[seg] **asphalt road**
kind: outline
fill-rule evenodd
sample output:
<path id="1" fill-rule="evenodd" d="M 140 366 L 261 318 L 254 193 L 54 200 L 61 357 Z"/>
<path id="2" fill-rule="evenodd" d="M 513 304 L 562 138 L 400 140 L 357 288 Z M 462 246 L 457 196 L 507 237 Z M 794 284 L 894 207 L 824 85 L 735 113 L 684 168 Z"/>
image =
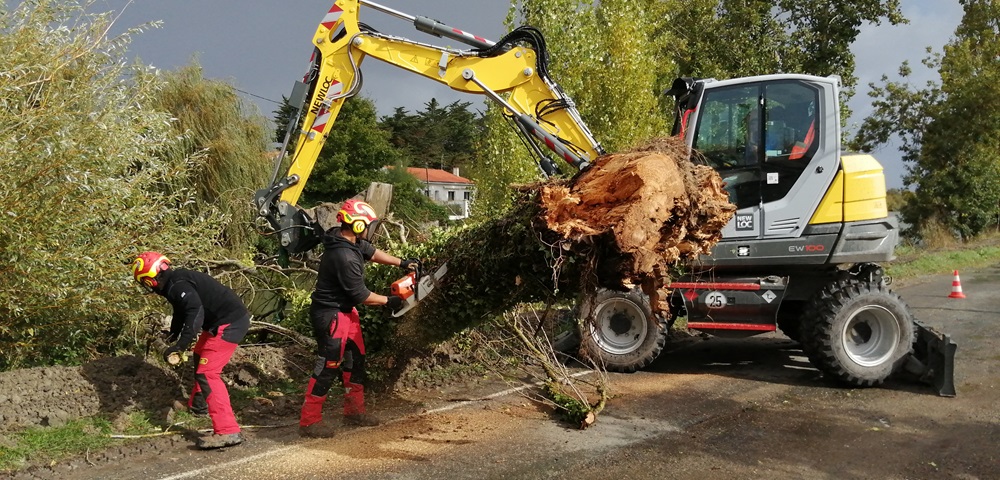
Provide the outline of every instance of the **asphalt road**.
<path id="1" fill-rule="evenodd" d="M 1000 415 L 996 406 L 1000 382 L 1000 344 L 995 333 L 1000 319 L 1000 267 L 961 274 L 965 300 L 950 299 L 951 272 L 895 287 L 921 321 L 951 335 L 959 345 L 956 369 L 957 398 L 942 398 L 923 385 L 895 380 L 873 389 L 845 389 L 826 382 L 793 343 L 776 335 L 739 340 L 707 339 L 675 345 L 643 373 L 610 375 L 615 395 L 594 426 L 584 431 L 564 427 L 546 411 L 514 391 L 488 400 L 454 401 L 453 396 L 479 397 L 488 392 L 442 392 L 435 398 L 384 406 L 390 421 L 378 427 L 346 430 L 331 439 L 300 441 L 292 428 L 255 431 L 244 446 L 210 453 L 190 449 L 118 466 L 114 471 L 89 472 L 101 478 L 220 479 L 280 478 L 497 479 L 569 478 L 580 479 L 632 478 L 921 479 L 1000 479 Z"/>

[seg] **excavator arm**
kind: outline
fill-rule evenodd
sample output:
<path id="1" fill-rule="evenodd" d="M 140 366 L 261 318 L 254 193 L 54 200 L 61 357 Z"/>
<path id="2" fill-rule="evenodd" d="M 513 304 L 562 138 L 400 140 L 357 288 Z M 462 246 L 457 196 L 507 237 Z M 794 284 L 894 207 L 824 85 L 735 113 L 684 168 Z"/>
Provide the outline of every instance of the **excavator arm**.
<path id="1" fill-rule="evenodd" d="M 604 152 L 580 117 L 573 101 L 548 77 L 545 44 L 541 34 L 531 27 L 520 27 L 496 43 L 423 17 L 414 17 L 366 0 L 338 0 L 322 19 L 313 37 L 314 51 L 309 70 L 293 91 L 291 102 L 296 111 L 290 120 L 285 140 L 269 187 L 256 192 L 255 203 L 259 214 L 279 236 L 282 246 L 292 252 L 307 250 L 316 244 L 309 231 L 313 222 L 296 204 L 344 101 L 360 91 L 362 80 L 361 63 L 367 57 L 372 57 L 415 74 L 440 82 L 455 90 L 484 95 L 504 108 L 505 113 L 536 155 L 543 174 L 551 175 L 558 171 L 550 157 L 559 157 L 579 171 L 587 168 L 593 160 Z M 474 48 L 466 50 L 439 47 L 377 32 L 358 21 L 362 6 L 412 22 L 417 30 L 464 43 Z M 289 165 L 284 177 L 278 175 L 284 162 Z"/>

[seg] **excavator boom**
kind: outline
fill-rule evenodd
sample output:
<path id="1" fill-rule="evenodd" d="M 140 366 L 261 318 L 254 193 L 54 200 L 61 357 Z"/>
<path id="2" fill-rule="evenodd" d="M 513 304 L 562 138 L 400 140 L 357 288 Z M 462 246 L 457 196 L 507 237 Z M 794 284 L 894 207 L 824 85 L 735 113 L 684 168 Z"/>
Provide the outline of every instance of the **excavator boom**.
<path id="1" fill-rule="evenodd" d="M 577 170 L 585 169 L 603 150 L 580 117 L 572 100 L 548 77 L 544 39 L 535 29 L 523 27 L 494 42 L 424 17 L 411 16 L 366 0 L 338 0 L 325 15 L 313 36 L 314 51 L 308 72 L 293 93 L 293 106 L 299 108 L 289 125 L 287 137 L 270 186 L 258 192 L 255 200 L 260 216 L 268 220 L 272 229 L 282 233 L 282 245 L 299 251 L 311 247 L 310 242 L 297 242 L 293 230 L 303 226 L 297 202 L 344 101 L 359 92 L 362 81 L 361 64 L 365 58 L 372 57 L 399 68 L 438 82 L 458 91 L 484 95 L 501 106 L 539 159 L 539 165 L 546 177 L 558 171 L 550 156 L 560 158 Z M 464 43 L 474 48 L 466 50 L 441 47 L 377 32 L 358 21 L 362 6 L 412 22 L 417 30 Z M 281 161 L 289 164 L 286 175 L 279 178 Z M 297 89 L 301 100 L 294 99 Z"/>

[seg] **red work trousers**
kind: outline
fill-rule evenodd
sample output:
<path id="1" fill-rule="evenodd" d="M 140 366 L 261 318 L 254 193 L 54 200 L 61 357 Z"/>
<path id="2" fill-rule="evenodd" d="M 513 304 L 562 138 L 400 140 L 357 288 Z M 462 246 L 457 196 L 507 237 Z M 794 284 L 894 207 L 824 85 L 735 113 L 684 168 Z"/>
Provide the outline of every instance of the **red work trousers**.
<path id="1" fill-rule="evenodd" d="M 220 326 L 216 336 L 208 331 L 202 331 L 194 348 L 194 359 L 196 363 L 195 382 L 188 404 L 192 409 L 197 409 L 196 404 L 207 403 L 208 414 L 212 421 L 214 433 L 220 435 L 233 434 L 241 432 L 232 409 L 227 388 L 221 377 L 222 370 L 230 360 L 238 345 L 223 339 L 223 331 L 229 324 Z"/>
<path id="2" fill-rule="evenodd" d="M 324 310 L 313 312 L 311 316 L 314 326 L 325 327 L 316 329 L 318 358 L 312 375 L 307 385 L 300 420 L 301 427 L 311 425 L 322 420 L 322 408 L 333 381 L 339 372 L 345 389 L 343 408 L 344 415 L 356 415 L 365 413 L 364 397 L 364 385 L 366 378 L 364 361 L 365 351 L 359 315 L 355 308 L 349 314 L 334 310 Z"/>

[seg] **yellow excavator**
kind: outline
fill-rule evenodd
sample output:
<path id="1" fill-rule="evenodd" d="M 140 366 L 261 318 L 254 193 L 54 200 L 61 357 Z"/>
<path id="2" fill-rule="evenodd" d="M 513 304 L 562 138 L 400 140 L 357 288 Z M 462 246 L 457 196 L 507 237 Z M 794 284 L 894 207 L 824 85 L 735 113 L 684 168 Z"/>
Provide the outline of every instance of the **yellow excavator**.
<path id="1" fill-rule="evenodd" d="M 899 237 L 896 219 L 887 212 L 882 165 L 870 155 L 843 153 L 841 146 L 837 77 L 779 74 L 726 80 L 678 78 L 666 93 L 676 98 L 675 131 L 721 175 L 737 211 L 714 250 L 687 267 L 688 275 L 671 283 L 671 318 L 655 315 L 642 291 L 599 291 L 581 305 L 580 347 L 613 371 L 631 372 L 649 365 L 662 352 L 670 326 L 679 317 L 686 317 L 687 328 L 721 336 L 749 336 L 779 330 L 800 343 L 809 360 L 823 373 L 847 385 L 865 387 L 880 384 L 892 374 L 904 370 L 933 385 L 941 396 L 954 396 L 953 369 L 956 346 L 949 337 L 917 322 L 903 300 L 893 291 L 881 263 L 892 260 Z M 253 203 L 287 252 L 303 252 L 318 244 L 317 223 L 296 203 L 343 102 L 361 89 L 363 59 L 371 57 L 470 94 L 484 95 L 501 106 L 536 155 L 542 175 L 553 175 L 559 158 L 580 171 L 605 152 L 581 118 L 572 99 L 548 76 L 545 37 L 533 27 L 519 27 L 495 42 L 421 16 L 412 16 L 367 0 L 338 0 L 322 19 L 312 39 L 314 49 L 307 74 L 294 87 L 289 102 L 295 108 L 269 187 L 256 192 Z M 378 32 L 359 21 L 362 7 L 410 22 L 418 31 L 469 45 L 468 49 L 445 48 Z"/>

